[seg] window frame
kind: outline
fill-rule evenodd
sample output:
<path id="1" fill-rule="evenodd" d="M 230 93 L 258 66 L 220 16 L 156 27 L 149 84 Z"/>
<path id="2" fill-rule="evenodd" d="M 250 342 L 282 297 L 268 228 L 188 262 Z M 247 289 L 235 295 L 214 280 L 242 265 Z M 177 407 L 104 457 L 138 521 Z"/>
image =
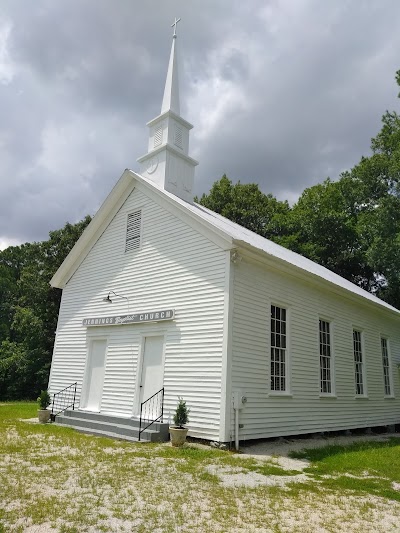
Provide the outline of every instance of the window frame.
<path id="1" fill-rule="evenodd" d="M 333 340 L 334 336 L 334 323 L 332 319 L 323 315 L 319 315 L 318 320 L 318 331 L 317 335 L 318 343 L 318 375 L 319 377 L 318 382 L 318 386 L 319 394 L 320 398 L 336 398 L 335 362 L 334 349 L 334 344 Z M 329 342 L 330 353 L 329 357 L 330 365 L 329 369 L 330 371 L 330 392 L 322 391 L 322 374 L 321 357 L 328 357 L 321 353 L 321 333 L 320 328 L 321 322 L 326 322 L 329 326 Z"/>
<path id="2" fill-rule="evenodd" d="M 291 396 L 291 368 L 290 345 L 290 310 L 289 306 L 281 302 L 272 301 L 269 306 L 269 379 L 269 395 L 274 396 Z M 284 309 L 286 313 L 285 320 L 285 360 L 285 390 L 276 390 L 272 388 L 272 348 L 280 348 L 282 347 L 272 346 L 272 307 Z"/>
<path id="3" fill-rule="evenodd" d="M 390 340 L 388 336 L 380 333 L 380 346 L 381 358 L 382 370 L 383 384 L 384 398 L 395 398 L 394 392 L 394 388 L 392 370 L 391 354 L 390 345 Z M 382 341 L 386 341 L 386 355 L 388 364 L 387 365 L 388 372 L 388 376 L 390 391 L 388 395 L 386 392 L 386 382 L 385 373 L 384 358 Z"/>
<path id="4" fill-rule="evenodd" d="M 352 348 L 353 354 L 354 376 L 355 398 L 367 398 L 368 396 L 367 382 L 366 363 L 365 347 L 364 336 L 364 332 L 362 328 L 353 325 L 352 330 Z M 360 362 L 356 362 L 356 358 L 355 345 L 354 334 L 357 332 L 360 336 L 360 341 L 361 367 L 361 371 L 363 391 L 362 393 L 357 393 L 357 378 L 356 380 L 357 372 L 357 364 L 360 364 Z"/>

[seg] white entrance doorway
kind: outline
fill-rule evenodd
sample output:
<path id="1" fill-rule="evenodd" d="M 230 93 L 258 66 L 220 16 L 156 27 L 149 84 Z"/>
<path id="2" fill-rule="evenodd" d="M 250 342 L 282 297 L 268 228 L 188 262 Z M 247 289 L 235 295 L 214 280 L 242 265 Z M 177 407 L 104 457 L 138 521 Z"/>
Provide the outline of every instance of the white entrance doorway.
<path id="1" fill-rule="evenodd" d="M 160 390 L 163 386 L 163 354 L 164 336 L 149 336 L 144 339 L 143 359 L 140 383 L 139 408 L 140 411 L 140 404 L 148 399 Z M 155 413 L 147 413 L 151 415 L 155 415 Z M 156 405 L 154 402 L 154 409 L 156 409 Z"/>
<path id="2" fill-rule="evenodd" d="M 86 378 L 86 389 L 85 400 L 83 408 L 92 411 L 98 412 L 100 409 L 104 379 L 105 361 L 105 356 L 107 343 L 106 340 L 93 340 L 91 344 L 87 369 Z"/>

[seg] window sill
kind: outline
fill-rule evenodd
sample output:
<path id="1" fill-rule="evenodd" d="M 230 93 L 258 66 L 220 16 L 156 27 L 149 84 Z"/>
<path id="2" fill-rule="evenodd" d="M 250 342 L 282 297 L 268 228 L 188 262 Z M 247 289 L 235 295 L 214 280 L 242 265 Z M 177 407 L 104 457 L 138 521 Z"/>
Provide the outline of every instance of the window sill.
<path id="1" fill-rule="evenodd" d="M 354 399 L 355 398 L 357 400 L 369 400 L 369 397 L 366 395 L 355 395 Z"/>
<path id="2" fill-rule="evenodd" d="M 271 391 L 269 393 L 269 397 L 273 396 L 274 397 L 292 397 L 292 394 L 289 392 Z"/>
<path id="3" fill-rule="evenodd" d="M 325 398 L 330 399 L 328 398 L 335 399 L 337 398 L 336 394 L 324 393 L 320 393 L 319 396 L 321 398 Z"/>
<path id="4" fill-rule="evenodd" d="M 393 395 L 386 395 L 385 394 L 384 399 L 389 399 L 390 401 L 390 399 L 394 400 L 395 398 L 395 396 Z"/>

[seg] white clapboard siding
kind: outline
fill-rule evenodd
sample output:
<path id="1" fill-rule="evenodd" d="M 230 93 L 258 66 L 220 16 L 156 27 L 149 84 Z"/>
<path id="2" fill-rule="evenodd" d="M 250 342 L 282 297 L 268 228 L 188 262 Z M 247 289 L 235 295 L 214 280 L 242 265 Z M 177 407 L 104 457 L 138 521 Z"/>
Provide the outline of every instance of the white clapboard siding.
<path id="1" fill-rule="evenodd" d="M 400 423 L 400 395 L 398 363 L 400 363 L 400 331 L 387 313 L 360 305 L 291 276 L 246 259 L 234 266 L 233 332 L 232 347 L 232 390 L 241 389 L 248 399 L 246 406 L 240 411 L 240 423 L 245 426 L 240 431 L 240 439 L 266 438 L 274 436 Z M 289 351 L 291 363 L 290 377 L 291 381 L 290 396 L 281 396 L 270 394 L 270 304 L 286 307 L 288 311 Z M 330 321 L 334 357 L 336 397 L 319 397 L 319 345 L 318 330 L 320 317 Z M 352 327 L 361 329 L 363 333 L 366 368 L 368 399 L 355 397 L 353 347 Z M 385 398 L 380 341 L 380 334 L 388 335 L 392 357 L 392 376 L 395 398 Z M 231 414 L 231 437 L 233 434 L 233 408 Z"/>
<path id="2" fill-rule="evenodd" d="M 81 391 L 88 345 L 87 335 L 96 335 L 107 338 L 106 368 L 101 409 L 105 412 L 116 412 L 124 416 L 131 416 L 135 400 L 134 395 L 142 337 L 148 333 L 165 335 L 165 368 L 164 372 L 165 408 L 167 419 L 175 409 L 179 395 L 184 398 L 190 408 L 190 434 L 217 440 L 220 431 L 221 387 L 226 252 L 172 214 L 167 208 L 152 200 L 143 192 L 136 189 L 132 193 L 67 284 L 63 292 L 50 380 L 51 393 L 56 391 L 78 380 L 78 400 Z M 112 297 L 114 303 L 108 304 L 102 301 L 110 290 L 129 298 L 130 312 L 175 309 L 176 320 L 149 324 L 87 328 L 82 325 L 82 318 L 123 314 L 128 312 L 126 300 Z M 141 244 L 139 249 L 125 252 L 127 214 L 141 210 L 142 226 Z"/>

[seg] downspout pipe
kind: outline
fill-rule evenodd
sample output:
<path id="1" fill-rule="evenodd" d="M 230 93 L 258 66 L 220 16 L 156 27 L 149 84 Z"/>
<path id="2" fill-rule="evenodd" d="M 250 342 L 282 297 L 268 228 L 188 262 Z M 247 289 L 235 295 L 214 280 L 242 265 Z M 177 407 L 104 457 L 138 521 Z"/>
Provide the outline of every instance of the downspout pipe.
<path id="1" fill-rule="evenodd" d="M 239 410 L 238 408 L 234 406 L 235 416 L 235 450 L 238 451 L 239 451 Z"/>

